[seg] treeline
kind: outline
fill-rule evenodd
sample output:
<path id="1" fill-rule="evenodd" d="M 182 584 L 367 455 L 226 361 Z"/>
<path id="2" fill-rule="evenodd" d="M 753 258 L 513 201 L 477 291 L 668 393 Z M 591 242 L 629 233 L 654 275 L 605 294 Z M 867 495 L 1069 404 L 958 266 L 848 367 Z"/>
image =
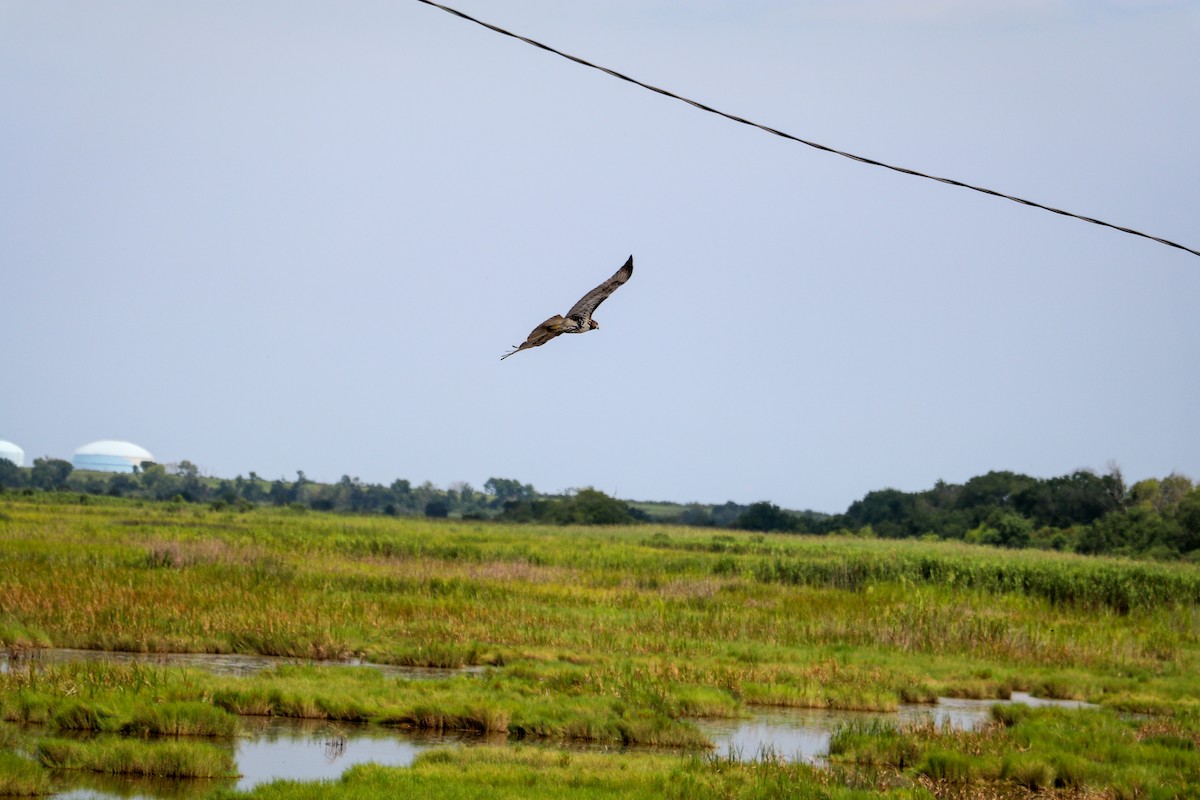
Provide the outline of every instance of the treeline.
<path id="1" fill-rule="evenodd" d="M 629 504 L 589 487 L 562 495 L 540 494 L 532 485 L 505 478 L 490 477 L 479 491 L 467 483 L 457 483 L 444 490 L 427 481 L 417 486 L 402 478 L 385 485 L 366 483 L 345 474 L 337 483 L 314 483 L 300 470 L 295 481 L 263 479 L 254 472 L 230 480 L 203 476 L 189 460 L 167 466 L 145 461 L 130 474 L 74 470 L 70 461 L 38 457 L 31 468 L 22 469 L 0 458 L 0 490 L 47 491 L 72 491 L 90 495 L 209 504 L 217 508 L 250 508 L 261 504 L 317 510 L 437 518 L 491 519 L 552 524 L 629 524 L 651 522 L 722 528 L 737 527 L 742 516 L 755 507 L 728 502 L 721 505 L 658 503 Z M 816 521 L 828 516 L 809 512 L 781 512 L 790 520 Z"/>
<path id="2" fill-rule="evenodd" d="M 560 495 L 544 495 L 515 479 L 489 478 L 479 490 L 464 482 L 442 489 L 428 482 L 415 486 L 401 478 L 389 484 L 370 484 L 345 475 L 337 483 L 317 483 L 298 471 L 296 481 L 263 479 L 254 473 L 232 479 L 205 478 L 190 461 L 168 466 L 145 462 L 132 473 L 77 472 L 63 459 L 39 458 L 26 470 L 0 458 L 0 490 L 54 491 L 209 504 L 215 507 L 247 508 L 266 504 L 317 510 L 401 516 L 449 517 L 557 524 L 629 524 L 651 522 L 720 528 L 822 534 L 836 533 L 887 538 L 939 538 L 1012 548 L 1029 548 L 1200 561 L 1200 487 L 1182 475 L 1143 480 L 1128 487 L 1118 469 L 1103 475 L 1084 470 L 1045 480 L 1003 470 L 975 477 L 960 485 L 939 481 L 929 490 L 914 492 L 886 489 L 870 492 L 839 515 L 789 511 L 767 502 L 742 505 L 730 502 L 719 505 L 623 502 L 591 488 Z"/>
<path id="3" fill-rule="evenodd" d="M 1184 476 L 1174 474 L 1161 479 L 1145 479 L 1128 487 L 1118 469 L 1103 475 L 1084 470 L 1046 480 L 1006 471 L 990 472 L 957 485 L 938 481 L 933 488 L 915 493 L 889 489 L 870 492 L 850 505 L 846 512 L 815 521 L 765 503 L 755 504 L 736 522 L 736 527 L 758 530 L 786 530 L 818 534 L 845 533 L 886 538 L 940 538 L 1013 548 L 1038 548 L 1079 552 L 1200 561 L 1200 487 Z"/>
<path id="4" fill-rule="evenodd" d="M 231 479 L 204 477 L 189 460 L 167 466 L 145 461 L 131 473 L 75 471 L 69 461 L 39 457 L 29 469 L 18 468 L 10 461 L 0 458 L 0 489 L 16 490 L 73 491 L 88 494 L 152 500 L 211 504 L 217 508 L 234 507 L 248 508 L 258 505 L 290 506 L 313 510 L 408 516 L 488 518 L 500 515 L 506 504 L 530 500 L 536 496 L 533 486 L 509 479 L 490 478 L 480 492 L 467 483 L 456 483 L 443 490 L 428 482 L 416 486 L 401 478 L 387 485 L 366 483 L 347 474 L 334 484 L 310 481 L 301 470 L 294 481 L 263 479 L 254 472 Z"/>

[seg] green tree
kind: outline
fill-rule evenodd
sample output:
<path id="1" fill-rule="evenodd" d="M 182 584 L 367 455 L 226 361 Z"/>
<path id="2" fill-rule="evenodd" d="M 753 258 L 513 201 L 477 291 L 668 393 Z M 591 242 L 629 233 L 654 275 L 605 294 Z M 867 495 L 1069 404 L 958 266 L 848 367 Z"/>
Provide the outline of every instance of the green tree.
<path id="1" fill-rule="evenodd" d="M 210 493 L 200 476 L 199 468 L 193 463 L 187 460 L 183 460 L 176 465 L 173 471 L 175 493 L 180 495 L 190 502 L 201 502 L 207 499 Z M 223 492 L 226 503 L 232 503 L 241 492 L 236 488 L 231 491 Z M 240 482 L 245 482 L 239 475 L 236 479 Z"/>
<path id="2" fill-rule="evenodd" d="M 262 501 L 266 497 L 263 486 L 266 482 L 254 471 L 249 471 L 247 480 L 239 487 L 240 497 L 247 502 L 256 504 Z"/>
<path id="3" fill-rule="evenodd" d="M 1176 518 L 1179 524 L 1180 533 L 1179 550 L 1184 553 L 1200 553 L 1200 487 L 1196 487 L 1181 498 L 1177 511 Z"/>
<path id="4" fill-rule="evenodd" d="M 276 479 L 271 484 L 268 496 L 272 504 L 278 506 L 286 505 L 290 501 L 291 491 L 287 484 L 281 479 Z"/>
<path id="5" fill-rule="evenodd" d="M 336 507 L 350 510 L 356 512 L 363 510 L 365 503 L 366 493 L 363 483 L 359 478 L 343 475 L 337 485 L 332 501 Z"/>
<path id="6" fill-rule="evenodd" d="M 1141 481 L 1134 485 L 1130 492 L 1133 504 L 1148 505 L 1161 514 L 1174 514 L 1183 500 L 1192 491 L 1193 485 L 1190 479 L 1176 473 L 1172 474 L 1160 480 L 1152 478 Z"/>
<path id="7" fill-rule="evenodd" d="M 769 502 L 758 502 L 753 504 L 735 520 L 733 527 L 746 530 L 759 531 L 774 531 L 795 532 L 803 529 L 802 520 L 794 515 Z"/>
<path id="8" fill-rule="evenodd" d="M 531 500 L 536 495 L 533 486 L 528 484 L 522 485 L 518 480 L 492 477 L 485 482 L 483 487 L 485 492 L 494 498 L 493 505 L 502 505 L 508 501 L 518 501 Z"/>
<path id="9" fill-rule="evenodd" d="M 111 476 L 107 483 L 105 493 L 111 496 L 118 497 L 133 497 L 137 492 L 139 484 L 136 476 L 130 474 L 118 473 Z"/>
<path id="10" fill-rule="evenodd" d="M 1026 518 L 1012 511 L 995 509 L 989 515 L 984 524 L 983 534 L 981 539 L 982 543 L 1011 548 L 1023 548 L 1029 545 L 1034 525 Z"/>
<path id="11" fill-rule="evenodd" d="M 550 504 L 545 515 L 546 520 L 559 524 L 606 525 L 621 525 L 635 523 L 635 517 L 626 504 L 599 491 L 592 488 L 586 488 L 579 491 L 572 497 Z"/>
<path id="12" fill-rule="evenodd" d="M 144 462 L 139 476 L 143 492 L 152 499 L 167 500 L 182 494 L 181 480 L 176 476 L 168 474 L 162 465 L 149 462 Z"/>
<path id="13" fill-rule="evenodd" d="M 455 484 L 451 487 L 457 490 L 459 502 L 464 511 L 471 508 L 475 502 L 477 493 L 474 488 L 468 483 L 463 482 Z"/>
<path id="14" fill-rule="evenodd" d="M 51 458 L 36 458 L 29 478 L 34 487 L 46 490 L 58 490 L 66 487 L 67 480 L 73 470 L 72 464 L 64 460 Z"/>
<path id="15" fill-rule="evenodd" d="M 959 508 L 976 510 L 994 507 L 1008 507 L 1019 492 L 1035 484 L 1036 480 L 1028 476 L 1006 471 L 991 471 L 982 476 L 974 477 L 967 481 L 957 493 L 957 504 Z M 986 510 L 980 517 L 986 516 Z"/>
<path id="16" fill-rule="evenodd" d="M 13 488 L 20 488 L 24 483 L 24 478 L 22 470 L 12 461 L 6 458 L 0 458 L 0 487 Z"/>
<path id="17" fill-rule="evenodd" d="M 1126 494 L 1123 480 L 1118 471 L 1102 477 L 1088 470 L 1080 470 L 1069 475 L 1043 480 L 1034 480 L 1014 493 L 1011 506 L 1022 514 L 1040 524 L 1061 528 L 1090 523 L 1110 512 L 1120 508 Z"/>
<path id="18" fill-rule="evenodd" d="M 896 538 L 916 535 L 920 532 L 914 529 L 914 515 L 916 511 L 917 499 L 915 495 L 894 489 L 885 489 L 870 492 L 861 500 L 853 502 L 845 514 L 845 526 L 853 528 L 858 528 L 868 525 L 872 526 L 878 535 L 887 538 Z"/>
<path id="19" fill-rule="evenodd" d="M 424 510 L 432 501 L 440 501 L 445 504 L 445 494 L 436 488 L 432 482 L 427 480 L 412 490 L 412 496 L 413 508 Z"/>
<path id="20" fill-rule="evenodd" d="M 725 503 L 712 508 L 710 514 L 712 520 L 712 524 L 717 527 L 732 527 L 737 518 L 749 508 L 731 501 L 726 501 Z"/>
<path id="21" fill-rule="evenodd" d="M 393 506 L 393 514 L 403 511 L 414 514 L 417 508 L 410 481 L 403 479 L 397 479 L 388 487 L 390 495 L 385 504 Z"/>
<path id="22" fill-rule="evenodd" d="M 704 527 L 710 527 L 715 524 L 711 510 L 704 506 L 694 503 L 687 506 L 680 514 L 677 522 L 682 525 Z"/>
<path id="23" fill-rule="evenodd" d="M 308 497 L 308 488 L 313 483 L 308 480 L 305 474 L 302 470 L 297 470 L 297 480 L 291 484 L 288 501 L 297 503 L 306 504 Z"/>

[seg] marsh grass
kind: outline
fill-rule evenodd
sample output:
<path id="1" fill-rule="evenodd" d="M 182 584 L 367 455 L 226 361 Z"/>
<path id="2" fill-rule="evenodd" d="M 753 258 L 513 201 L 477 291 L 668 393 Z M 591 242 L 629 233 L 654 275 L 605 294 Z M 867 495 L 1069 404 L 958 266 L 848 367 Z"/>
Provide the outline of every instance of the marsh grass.
<path id="1" fill-rule="evenodd" d="M 99 661 L 80 661 L 9 670 L 0 674 L 0 719 L 23 724 L 42 724 L 59 731 L 90 732 L 118 732 L 140 735 L 209 736 L 228 737 L 236 733 L 236 717 L 202 700 L 209 674 L 137 664 L 112 664 Z"/>
<path id="2" fill-rule="evenodd" d="M 0 796 L 36 796 L 49 794 L 51 790 L 51 780 L 44 767 L 36 761 L 17 752 L 6 750 L 0 750 Z"/>
<path id="3" fill-rule="evenodd" d="M 217 799 L 250 798 L 257 800 L 306 800 L 317 798 L 367 800 L 398 797 L 489 798 L 532 800 L 556 800 L 567 797 L 577 800 L 715 800 L 735 797 L 750 800 L 786 799 L 865 800 L 879 795 L 873 789 L 850 789 L 833 784 L 828 775 L 806 765 L 788 764 L 777 761 L 739 762 L 716 759 L 684 758 L 641 752 L 608 755 L 519 747 L 503 748 L 478 747 L 430 751 L 418 757 L 412 767 L 401 769 L 369 765 L 352 767 L 337 781 L 315 784 L 281 781 L 259 786 L 248 792 L 218 792 Z"/>
<path id="4" fill-rule="evenodd" d="M 250 679 L 214 684 L 210 695 L 214 704 L 236 714 L 376 722 L 384 725 L 430 731 L 462 731 L 480 734 L 506 733 L 514 737 L 541 737 L 603 742 L 702 747 L 708 743 L 692 724 L 620 694 L 593 694 L 582 684 L 570 689 L 554 682 L 554 676 L 527 669 L 508 674 L 415 681 L 388 679 L 376 673 L 352 669 L 289 667 Z"/>
<path id="5" fill-rule="evenodd" d="M 997 705 L 993 709 L 994 722 L 976 731 L 961 731 L 926 723 L 907 725 L 875 721 L 849 725 L 834 734 L 830 756 L 840 763 L 890 769 L 925 779 L 933 785 L 981 786 L 998 785 L 1029 791 L 1105 792 L 1116 797 L 1179 797 L 1181 776 L 1200 775 L 1200 754 L 1190 733 L 1160 721 L 1152 725 L 1122 718 L 1107 710 L 1070 710 Z M 1171 731 L 1160 740 L 1158 731 Z"/>
<path id="6" fill-rule="evenodd" d="M 57 507 L 5 497 L 10 520 L 0 524 L 11 579 L 0 579 L 11 613 L 0 631 L 0 641 L 105 649 L 263 653 L 298 658 L 336 658 L 355 655 L 389 663 L 437 666 L 497 664 L 566 653 L 572 657 L 667 656 L 678 662 L 783 662 L 835 648 L 887 648 L 909 656 L 954 653 L 996 664 L 1153 669 L 1195 654 L 1197 569 L 1183 565 L 1154 565 L 918 542 L 881 542 L 777 536 L 739 537 L 674 530 L 649 544 L 642 529 L 583 530 L 291 514 L 263 508 L 241 514 L 114 505 Z M 804 689 L 764 700 L 775 703 L 840 704 Z M 60 599 L 44 597 L 40 589 L 51 576 L 65 585 Z"/>
<path id="7" fill-rule="evenodd" d="M 80 770 L 104 773 L 177 778 L 219 778 L 236 777 L 232 752 L 228 749 L 201 742 L 153 741 L 111 737 L 83 740 L 48 738 L 39 739 L 37 746 L 37 756 L 42 765 L 49 769 Z"/>
<path id="8" fill-rule="evenodd" d="M 129 720 L 122 723 L 119 729 L 124 735 L 151 736 L 192 736 L 230 738 L 237 734 L 237 716 L 200 700 L 183 702 L 171 702 L 135 707 Z"/>
<path id="9" fill-rule="evenodd" d="M 285 667 L 247 679 L 220 678 L 187 670 L 96 665 L 12 670 L 0 675 L 0 717 L 75 731 L 125 731 L 142 736 L 226 736 L 229 715 L 275 715 L 471 731 L 613 743 L 704 745 L 688 717 L 741 715 L 754 706 L 892 710 L 901 702 L 932 702 L 939 696 L 1002 698 L 1017 690 L 1100 702 L 1109 708 L 1151 714 L 1171 728 L 1121 741 L 1111 752 L 1093 753 L 1094 743 L 1053 745 L 1052 755 L 1009 756 L 987 751 L 984 733 L 963 740 L 946 732 L 869 730 L 847 733 L 840 745 L 848 764 L 878 765 L 932 785 L 999 786 L 1034 792 L 1044 785 L 1136 787 L 1138 770 L 1173 785 L 1159 762 L 1191 766 L 1200 707 L 1200 568 L 994 549 L 947 543 L 725 533 L 669 527 L 567 528 L 296 513 L 267 507 L 241 511 L 113 500 L 88 504 L 8 493 L 0 497 L 0 643 L 20 648 L 55 646 L 158 652 L 261 653 L 300 660 L 352 656 L 384 663 L 439 666 L 491 665 L 485 675 L 420 683 L 386 678 L 368 670 Z M 1016 712 L 988 734 L 1016 747 L 1067 735 L 1045 717 Z M 1130 751 L 1146 762 L 1117 767 Z M 710 780 L 703 771 L 670 784 Z M 1092 730 L 1100 739 L 1123 728 Z"/>
<path id="10" fill-rule="evenodd" d="M 69 700 L 64 703 L 50 716 L 49 725 L 55 729 L 65 731 L 86 731 L 90 732 L 115 731 L 119 726 L 116 713 L 111 707 L 100 703 Z"/>

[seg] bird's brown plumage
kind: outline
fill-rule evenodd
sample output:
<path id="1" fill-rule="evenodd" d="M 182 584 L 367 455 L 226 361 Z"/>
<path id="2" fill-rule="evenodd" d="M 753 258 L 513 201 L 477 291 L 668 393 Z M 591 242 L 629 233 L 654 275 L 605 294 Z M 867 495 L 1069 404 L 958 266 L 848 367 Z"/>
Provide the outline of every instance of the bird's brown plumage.
<path id="1" fill-rule="evenodd" d="M 592 319 L 592 315 L 597 307 L 620 286 L 629 279 L 633 271 L 633 259 L 631 255 L 626 263 L 610 278 L 584 295 L 565 315 L 555 315 L 539 325 L 530 333 L 526 341 L 501 357 L 501 360 L 521 350 L 539 346 L 564 333 L 581 333 L 598 328 L 598 323 Z"/>

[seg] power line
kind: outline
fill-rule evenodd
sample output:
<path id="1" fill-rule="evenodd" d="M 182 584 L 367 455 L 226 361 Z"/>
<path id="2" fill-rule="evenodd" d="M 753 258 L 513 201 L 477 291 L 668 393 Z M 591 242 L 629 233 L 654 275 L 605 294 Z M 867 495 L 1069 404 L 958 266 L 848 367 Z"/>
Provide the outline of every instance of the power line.
<path id="1" fill-rule="evenodd" d="M 1169 240 L 1139 231 L 980 186 L 949 178 L 941 177 L 865 157 L 801 138 L 785 132 L 712 107 L 636 79 L 612 69 L 598 65 L 545 44 L 507 30 L 431 0 L 417 0 L 422 3 L 438 8 L 452 15 L 479 25 L 500 34 L 510 37 L 655 93 L 683 102 L 696 108 L 804 145 L 865 164 L 978 192 L 1140 237 L 1199 256 L 1200 251 Z"/>

